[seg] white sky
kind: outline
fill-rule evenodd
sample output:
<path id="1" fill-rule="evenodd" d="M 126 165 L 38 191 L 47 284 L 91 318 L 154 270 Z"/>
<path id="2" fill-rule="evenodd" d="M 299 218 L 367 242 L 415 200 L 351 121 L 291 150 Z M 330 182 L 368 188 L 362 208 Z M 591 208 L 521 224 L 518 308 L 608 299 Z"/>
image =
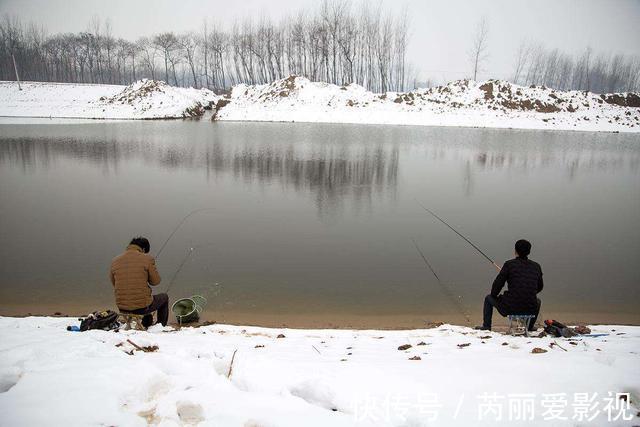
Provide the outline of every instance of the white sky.
<path id="1" fill-rule="evenodd" d="M 590 46 L 597 52 L 634 54 L 640 56 L 640 0 L 387 0 L 382 2 L 384 8 L 398 11 L 406 5 L 411 19 L 411 35 L 408 59 L 419 70 L 421 79 L 434 78 L 440 81 L 470 76 L 470 67 L 466 55 L 477 22 L 483 14 L 489 21 L 490 32 L 488 41 L 489 57 L 482 77 L 508 77 L 511 73 L 514 54 L 521 40 L 527 38 L 570 53 L 577 53 Z M 114 35 L 132 39 L 142 35 L 171 30 L 178 32 L 192 29 L 197 31 L 205 18 L 222 23 L 251 14 L 256 17 L 266 15 L 278 19 L 304 8 L 314 8 L 319 0 L 238 0 L 234 1 L 204 0 L 0 0 L 0 14 L 18 15 L 25 21 L 40 23 L 51 33 L 84 30 L 93 16 L 110 19 Z"/>

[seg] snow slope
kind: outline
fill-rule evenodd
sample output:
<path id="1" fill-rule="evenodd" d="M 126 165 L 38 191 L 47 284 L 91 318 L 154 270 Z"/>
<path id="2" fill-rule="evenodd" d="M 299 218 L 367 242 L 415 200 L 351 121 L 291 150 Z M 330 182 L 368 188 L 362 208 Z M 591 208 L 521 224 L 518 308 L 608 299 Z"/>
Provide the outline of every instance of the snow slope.
<path id="1" fill-rule="evenodd" d="M 636 94 L 622 94 L 600 95 L 575 91 L 564 92 L 541 87 L 523 87 L 503 81 L 493 80 L 478 82 L 466 80 L 455 81 L 443 86 L 403 93 L 374 94 L 355 84 L 344 86 L 312 82 L 302 77 L 293 76 L 270 84 L 257 86 L 239 85 L 234 87 L 230 97 L 223 99 L 222 103 L 227 103 L 215 116 L 216 120 L 290 121 L 408 125 L 510 128 L 597 131 L 621 131 L 640 132 L 640 97 Z"/>
<path id="2" fill-rule="evenodd" d="M 640 424 L 637 414 L 640 391 L 640 326 L 595 326 L 592 331 L 610 334 L 599 338 L 558 339 L 514 337 L 446 325 L 433 329 L 398 331 L 296 330 L 214 325 L 178 330 L 156 326 L 145 332 L 66 332 L 65 326 L 78 323 L 76 319 L 32 317 L 28 318 L 0 318 L 0 424 L 13 426 L 54 425 L 74 426 L 97 425 L 135 426 L 139 425 L 306 426 L 395 425 L 400 426 L 501 425 L 560 425 L 628 426 Z M 158 346 L 156 352 L 137 351 L 128 340 L 140 347 Z M 631 393 L 626 402 L 614 393 Z M 540 354 L 531 353 L 535 346 L 548 351 Z M 231 379 L 227 378 L 235 350 Z M 406 343 L 412 347 L 402 350 L 397 349 Z"/>
<path id="3" fill-rule="evenodd" d="M 129 86 L 111 85 L 23 82 L 21 92 L 15 82 L 0 82 L 0 116 L 23 117 L 44 117 L 106 119 L 152 119 L 192 117 L 202 115 L 205 107 L 209 108 L 218 98 L 214 93 L 206 89 L 178 88 L 170 86 L 161 81 L 145 80 L 135 82 Z"/>

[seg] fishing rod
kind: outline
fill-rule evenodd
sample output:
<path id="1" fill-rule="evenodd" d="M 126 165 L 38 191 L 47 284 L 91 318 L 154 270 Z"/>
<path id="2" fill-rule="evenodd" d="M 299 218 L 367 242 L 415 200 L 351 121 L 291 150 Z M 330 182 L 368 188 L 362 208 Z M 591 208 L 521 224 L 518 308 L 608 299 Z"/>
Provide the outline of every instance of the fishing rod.
<path id="1" fill-rule="evenodd" d="M 411 238 L 413 244 L 425 263 L 436 278 L 444 294 L 448 297 L 450 301 L 458 310 L 465 318 L 467 323 L 470 323 L 470 317 L 462 305 L 459 300 L 460 296 L 459 295 L 457 299 L 451 292 L 448 286 L 443 283 L 440 278 L 435 271 L 418 245 L 415 239 Z"/>
<path id="2" fill-rule="evenodd" d="M 182 219 L 173 230 L 164 242 L 155 256 L 156 260 L 158 258 L 167 244 L 182 225 L 192 216 L 197 213 L 215 209 L 213 208 L 201 208 L 192 211 L 182 218 Z"/>
<path id="3" fill-rule="evenodd" d="M 441 283 L 441 280 L 431 265 L 428 261 L 415 240 L 416 239 L 411 238 L 412 241 L 417 250 L 428 267 L 433 274 L 435 276 L 439 283 Z"/>
<path id="4" fill-rule="evenodd" d="M 475 249 L 490 262 L 499 272 L 502 268 L 491 258 L 485 253 L 477 246 L 466 237 L 459 232 L 431 210 L 427 208 L 416 199 L 415 201 L 425 210 L 445 225 L 473 247 Z"/>

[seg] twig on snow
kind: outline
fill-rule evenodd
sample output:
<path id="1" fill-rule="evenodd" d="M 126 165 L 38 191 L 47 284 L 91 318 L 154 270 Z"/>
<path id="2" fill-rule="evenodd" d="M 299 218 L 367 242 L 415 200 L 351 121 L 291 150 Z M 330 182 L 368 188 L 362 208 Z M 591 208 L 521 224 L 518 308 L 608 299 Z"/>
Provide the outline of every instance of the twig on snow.
<path id="1" fill-rule="evenodd" d="M 233 353 L 231 361 L 228 372 L 227 377 L 228 378 L 230 378 L 232 374 L 232 370 L 235 357 L 237 350 L 236 348 Z"/>
<path id="2" fill-rule="evenodd" d="M 129 339 L 127 339 L 128 344 L 129 343 L 138 350 L 140 351 L 144 351 L 144 349 L 136 344 L 132 341 Z"/>
<path id="3" fill-rule="evenodd" d="M 566 352 L 569 351 L 567 350 L 560 345 L 554 340 L 553 343 L 554 344 Z"/>

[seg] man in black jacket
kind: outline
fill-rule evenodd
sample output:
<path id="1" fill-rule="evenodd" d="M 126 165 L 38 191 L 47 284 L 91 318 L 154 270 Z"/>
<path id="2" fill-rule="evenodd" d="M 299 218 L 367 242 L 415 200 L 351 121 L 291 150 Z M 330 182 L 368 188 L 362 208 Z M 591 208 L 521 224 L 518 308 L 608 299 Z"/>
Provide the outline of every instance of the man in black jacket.
<path id="1" fill-rule="evenodd" d="M 543 283 L 541 266 L 537 263 L 528 259 L 532 244 L 526 240 L 518 240 L 515 244 L 515 250 L 516 258 L 506 261 L 493 283 L 490 295 L 486 296 L 484 303 L 483 318 L 483 325 L 476 329 L 491 330 L 492 315 L 494 306 L 503 317 L 512 314 L 529 314 L 535 316 L 529 325 L 529 331 L 535 330 L 535 323 L 540 310 L 541 302 L 536 296 L 543 288 Z M 506 282 L 509 288 L 500 296 L 500 293 Z"/>

